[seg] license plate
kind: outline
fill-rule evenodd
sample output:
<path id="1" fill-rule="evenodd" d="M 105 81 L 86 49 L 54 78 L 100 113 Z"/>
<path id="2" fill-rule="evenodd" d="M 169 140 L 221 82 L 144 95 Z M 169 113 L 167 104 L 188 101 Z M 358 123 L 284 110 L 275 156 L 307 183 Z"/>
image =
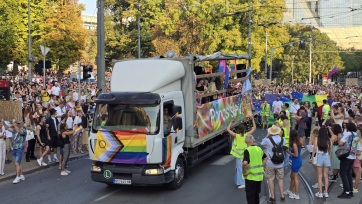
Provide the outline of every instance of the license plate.
<path id="1" fill-rule="evenodd" d="M 131 185 L 131 180 L 121 179 L 114 179 L 113 182 L 115 184 L 130 185 Z"/>

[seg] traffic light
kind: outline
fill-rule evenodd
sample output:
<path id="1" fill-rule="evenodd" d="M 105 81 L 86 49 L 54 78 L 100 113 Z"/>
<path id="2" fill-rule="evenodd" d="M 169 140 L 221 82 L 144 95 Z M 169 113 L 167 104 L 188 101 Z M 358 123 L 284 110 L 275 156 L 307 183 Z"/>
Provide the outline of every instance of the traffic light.
<path id="1" fill-rule="evenodd" d="M 301 49 L 305 49 L 306 48 L 305 43 L 305 38 L 300 38 L 300 42 L 299 47 Z"/>
<path id="2" fill-rule="evenodd" d="M 38 63 L 39 64 L 35 64 L 35 71 L 37 74 L 42 76 L 43 74 L 43 65 Z"/>
<path id="3" fill-rule="evenodd" d="M 91 74 L 88 73 L 93 71 L 92 68 L 93 70 L 92 66 L 83 66 L 83 80 L 85 80 L 91 77 Z"/>

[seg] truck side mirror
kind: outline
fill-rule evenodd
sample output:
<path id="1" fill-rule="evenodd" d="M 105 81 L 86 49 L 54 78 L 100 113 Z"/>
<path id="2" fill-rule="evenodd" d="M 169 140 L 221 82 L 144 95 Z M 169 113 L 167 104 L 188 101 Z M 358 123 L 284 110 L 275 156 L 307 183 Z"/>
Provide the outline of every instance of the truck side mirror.
<path id="1" fill-rule="evenodd" d="M 182 128 L 182 118 L 180 117 L 174 117 L 172 120 L 173 129 L 176 130 L 181 130 Z"/>
<path id="2" fill-rule="evenodd" d="M 172 110 L 174 116 L 176 113 L 181 114 L 182 113 L 182 109 L 181 106 L 174 105 L 173 107 L 172 105 Z"/>

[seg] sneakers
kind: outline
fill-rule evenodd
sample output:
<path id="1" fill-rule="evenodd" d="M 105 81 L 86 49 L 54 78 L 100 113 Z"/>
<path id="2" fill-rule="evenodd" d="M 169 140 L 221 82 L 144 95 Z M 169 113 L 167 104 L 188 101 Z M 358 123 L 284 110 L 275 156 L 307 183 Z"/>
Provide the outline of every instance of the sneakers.
<path id="1" fill-rule="evenodd" d="M 60 161 L 56 158 L 53 158 L 53 162 L 57 162 L 56 163 Z"/>
<path id="2" fill-rule="evenodd" d="M 37 161 L 40 167 L 41 165 L 42 167 L 42 158 L 38 159 L 37 160 Z"/>
<path id="3" fill-rule="evenodd" d="M 326 198 L 330 197 L 328 196 L 330 195 L 326 192 L 322 194 L 324 195 L 323 196 Z"/>
<path id="4" fill-rule="evenodd" d="M 323 194 L 320 192 L 318 192 L 314 195 L 319 198 L 323 198 Z"/>
<path id="5" fill-rule="evenodd" d="M 338 179 L 338 175 L 333 175 L 329 177 L 329 181 L 334 182 L 336 182 Z"/>
<path id="6" fill-rule="evenodd" d="M 288 190 L 284 192 L 284 195 L 288 195 L 292 194 L 292 192 Z"/>
<path id="7" fill-rule="evenodd" d="M 353 193 L 358 193 L 358 189 L 353 188 Z"/>
<path id="8" fill-rule="evenodd" d="M 301 149 L 304 150 L 307 148 L 304 146 L 302 146 Z"/>
<path id="9" fill-rule="evenodd" d="M 69 175 L 71 172 L 72 171 L 66 170 L 65 170 Z"/>
<path id="10" fill-rule="evenodd" d="M 47 165 L 43 160 L 41 164 L 43 166 L 47 166 Z"/>
<path id="11" fill-rule="evenodd" d="M 319 188 L 318 183 L 317 183 L 313 185 L 312 184 L 312 188 L 316 188 L 314 189 Z M 324 187 L 324 184 L 322 184 L 322 187 Z"/>
<path id="12" fill-rule="evenodd" d="M 293 193 L 292 192 L 289 196 L 289 198 L 293 199 L 300 200 L 300 196 Z"/>
<path id="13" fill-rule="evenodd" d="M 347 194 L 344 192 L 343 193 L 337 196 L 337 198 L 344 199 L 351 199 L 352 197 L 351 193 Z"/>
<path id="14" fill-rule="evenodd" d="M 20 175 L 19 178 L 20 180 L 24 181 L 25 179 L 24 175 Z"/>
<path id="15" fill-rule="evenodd" d="M 13 181 L 12 183 L 15 184 L 20 183 L 21 180 L 20 177 L 16 177 Z"/>
<path id="16" fill-rule="evenodd" d="M 67 176 L 69 174 L 65 171 L 62 171 L 60 175 L 63 176 Z"/>
<path id="17" fill-rule="evenodd" d="M 240 189 L 245 188 L 245 185 L 239 185 L 238 188 Z"/>
<path id="18" fill-rule="evenodd" d="M 339 187 L 343 188 L 343 184 L 341 184 L 343 183 L 339 184 Z"/>

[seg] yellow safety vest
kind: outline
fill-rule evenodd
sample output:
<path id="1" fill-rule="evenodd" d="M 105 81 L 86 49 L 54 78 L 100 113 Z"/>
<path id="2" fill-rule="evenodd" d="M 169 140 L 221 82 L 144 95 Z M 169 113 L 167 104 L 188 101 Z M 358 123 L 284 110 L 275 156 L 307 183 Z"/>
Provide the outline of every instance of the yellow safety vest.
<path id="1" fill-rule="evenodd" d="M 290 123 L 290 111 L 289 110 L 285 110 L 286 114 L 286 115 L 288 118 L 288 119 Z"/>
<path id="2" fill-rule="evenodd" d="M 289 147 L 289 139 L 290 137 L 288 133 L 287 132 L 286 128 L 283 128 L 285 141 L 287 147 Z"/>
<path id="3" fill-rule="evenodd" d="M 266 103 L 267 104 L 262 104 L 262 107 L 261 116 L 270 116 L 270 104 Z"/>
<path id="4" fill-rule="evenodd" d="M 326 110 L 325 111 L 323 114 L 322 119 L 323 119 L 325 120 L 329 118 L 330 106 L 327 104 L 326 104 L 322 107 Z"/>
<path id="5" fill-rule="evenodd" d="M 258 146 L 248 146 L 247 149 L 249 153 L 250 161 L 247 167 L 247 175 L 245 179 L 256 181 L 261 181 L 263 180 L 264 170 L 262 158 L 264 154 L 263 150 Z"/>
<path id="6" fill-rule="evenodd" d="M 245 138 L 246 134 L 243 135 L 245 136 L 241 136 L 241 134 L 236 134 L 236 135 L 233 141 L 233 145 L 230 154 L 238 158 L 242 159 L 243 157 L 244 150 L 246 149 L 247 145 L 245 142 Z"/>

